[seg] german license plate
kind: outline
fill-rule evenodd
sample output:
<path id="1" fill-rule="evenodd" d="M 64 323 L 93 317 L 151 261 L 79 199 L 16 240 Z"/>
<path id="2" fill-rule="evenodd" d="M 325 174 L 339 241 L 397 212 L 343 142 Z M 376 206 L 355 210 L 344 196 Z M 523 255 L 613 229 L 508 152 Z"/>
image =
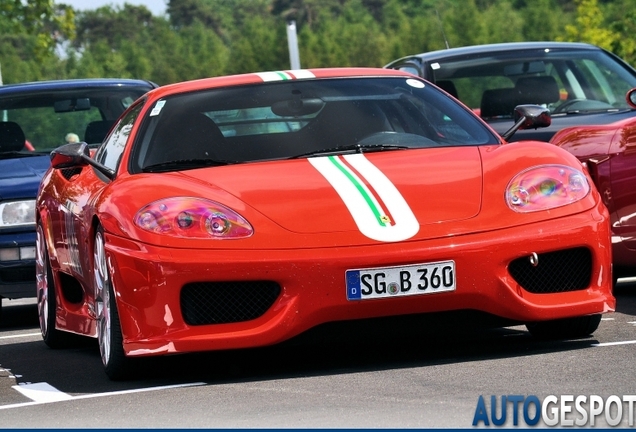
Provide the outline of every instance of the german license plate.
<path id="1" fill-rule="evenodd" d="M 452 291 L 456 290 L 455 262 L 451 261 L 446 261 L 391 267 L 367 269 L 355 269 L 346 271 L 347 300 L 360 300 L 436 293 Z"/>

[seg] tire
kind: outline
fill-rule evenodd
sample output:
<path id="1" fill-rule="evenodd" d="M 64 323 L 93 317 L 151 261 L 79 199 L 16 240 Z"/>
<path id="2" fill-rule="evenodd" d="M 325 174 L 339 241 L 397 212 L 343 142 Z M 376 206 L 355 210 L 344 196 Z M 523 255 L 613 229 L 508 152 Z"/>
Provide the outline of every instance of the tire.
<path id="1" fill-rule="evenodd" d="M 529 331 L 535 338 L 556 340 L 557 339 L 570 339 L 586 337 L 592 334 L 598 327 L 600 323 L 602 314 L 593 315 L 570 318 L 540 322 L 527 323 L 526 326 Z"/>
<path id="2" fill-rule="evenodd" d="M 37 227 L 36 238 L 36 285 L 37 305 L 40 329 L 44 342 L 50 347 L 55 349 L 68 347 L 72 339 L 72 335 L 68 333 L 58 330 L 55 325 L 56 319 L 56 302 L 57 304 L 55 284 L 51 267 L 43 229 L 40 222 Z"/>
<path id="3" fill-rule="evenodd" d="M 133 372 L 134 361 L 126 356 L 123 347 L 123 339 L 108 260 L 105 249 L 104 230 L 100 225 L 96 231 L 94 242 L 93 269 L 95 289 L 95 308 L 97 315 L 97 329 L 98 341 L 102 363 L 108 377 L 113 380 L 122 380 L 130 378 Z"/>

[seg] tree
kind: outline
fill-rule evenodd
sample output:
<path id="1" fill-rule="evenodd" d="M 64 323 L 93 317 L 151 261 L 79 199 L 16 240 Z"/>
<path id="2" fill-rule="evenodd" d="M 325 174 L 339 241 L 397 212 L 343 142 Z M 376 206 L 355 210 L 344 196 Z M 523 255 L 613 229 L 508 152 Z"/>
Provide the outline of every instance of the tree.
<path id="1" fill-rule="evenodd" d="M 51 0 L 0 0 L 0 60 L 4 82 L 16 82 L 39 79 L 49 73 L 58 69 L 54 64 L 58 62 L 54 55 L 58 42 L 65 37 L 72 37 L 74 33 L 74 16 L 72 8 L 62 5 L 55 8 Z"/>
<path id="2" fill-rule="evenodd" d="M 604 17 L 597 0 L 575 0 L 577 6 L 576 11 L 576 15 L 574 24 L 565 25 L 565 37 L 556 39 L 568 41 L 585 42 L 599 46 L 610 51 L 620 36 L 606 26 L 604 22 Z"/>
<path id="3" fill-rule="evenodd" d="M 564 12 L 560 13 L 553 13 L 560 9 L 554 0 L 534 0 L 518 10 L 523 18 L 522 40 L 531 41 L 550 41 L 555 40 L 562 33 L 564 25 L 570 21 L 570 14 Z"/>
<path id="4" fill-rule="evenodd" d="M 455 0 L 450 7 L 439 11 L 443 18 L 443 25 L 450 44 L 453 47 L 474 45 L 481 43 L 484 39 L 484 25 L 481 18 L 481 14 L 474 0 Z"/>
<path id="5" fill-rule="evenodd" d="M 480 43 L 518 42 L 524 40 L 523 35 L 523 28 L 524 20 L 520 13 L 512 7 L 511 1 L 503 0 L 497 0 L 487 7 L 482 13 L 483 30 L 484 34 L 483 38 Z M 507 24 L 504 26 L 500 25 L 503 21 Z"/>

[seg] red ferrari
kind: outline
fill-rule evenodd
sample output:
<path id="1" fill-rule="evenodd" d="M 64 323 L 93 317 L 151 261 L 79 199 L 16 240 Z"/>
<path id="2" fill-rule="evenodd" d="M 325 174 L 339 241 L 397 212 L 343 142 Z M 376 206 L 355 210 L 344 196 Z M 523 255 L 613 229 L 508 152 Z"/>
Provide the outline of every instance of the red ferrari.
<path id="1" fill-rule="evenodd" d="M 95 151 L 83 143 L 67 144 L 51 153 L 52 166 L 43 179 L 37 199 L 37 270 L 40 323 L 44 341 L 51 347 L 63 346 L 68 332 L 97 338 L 106 374 L 115 380 L 130 376 L 136 357 L 260 346 L 278 343 L 326 322 L 444 311 L 477 311 L 525 324 L 533 335 L 565 338 L 587 336 L 597 328 L 601 314 L 613 311 L 609 214 L 580 161 L 569 152 L 547 143 L 525 141 L 509 145 L 469 109 L 427 81 L 397 70 L 352 68 L 281 71 L 212 78 L 164 86 L 149 92 L 128 108 Z M 550 125 L 548 110 L 537 106 L 518 106 L 516 129 Z"/>
<path id="2" fill-rule="evenodd" d="M 636 179 L 636 118 L 632 117 L 604 125 L 590 125 L 566 128 L 557 133 L 550 142 L 572 153 L 585 164 L 610 214 L 614 267 L 614 276 L 633 276 L 636 272 L 636 188 L 634 187 Z M 626 96 L 627 104 L 636 110 L 636 88 L 629 90 Z"/>

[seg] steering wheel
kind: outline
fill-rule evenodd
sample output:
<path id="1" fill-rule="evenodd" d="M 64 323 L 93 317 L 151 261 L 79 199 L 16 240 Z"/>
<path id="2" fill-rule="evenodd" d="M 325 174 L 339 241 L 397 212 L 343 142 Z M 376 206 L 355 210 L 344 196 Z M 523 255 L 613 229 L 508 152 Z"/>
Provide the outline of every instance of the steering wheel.
<path id="1" fill-rule="evenodd" d="M 573 99 L 575 100 L 568 101 L 562 105 L 555 109 L 554 113 L 568 112 L 567 108 L 570 108 L 574 111 L 604 111 L 609 110 L 615 108 L 614 106 L 606 102 L 597 100 L 589 99 Z"/>
<path id="2" fill-rule="evenodd" d="M 562 104 L 557 107 L 553 112 L 554 113 L 560 113 L 567 112 L 570 107 L 577 103 L 586 100 L 584 99 L 571 99 L 573 100 L 569 100 Z"/>

